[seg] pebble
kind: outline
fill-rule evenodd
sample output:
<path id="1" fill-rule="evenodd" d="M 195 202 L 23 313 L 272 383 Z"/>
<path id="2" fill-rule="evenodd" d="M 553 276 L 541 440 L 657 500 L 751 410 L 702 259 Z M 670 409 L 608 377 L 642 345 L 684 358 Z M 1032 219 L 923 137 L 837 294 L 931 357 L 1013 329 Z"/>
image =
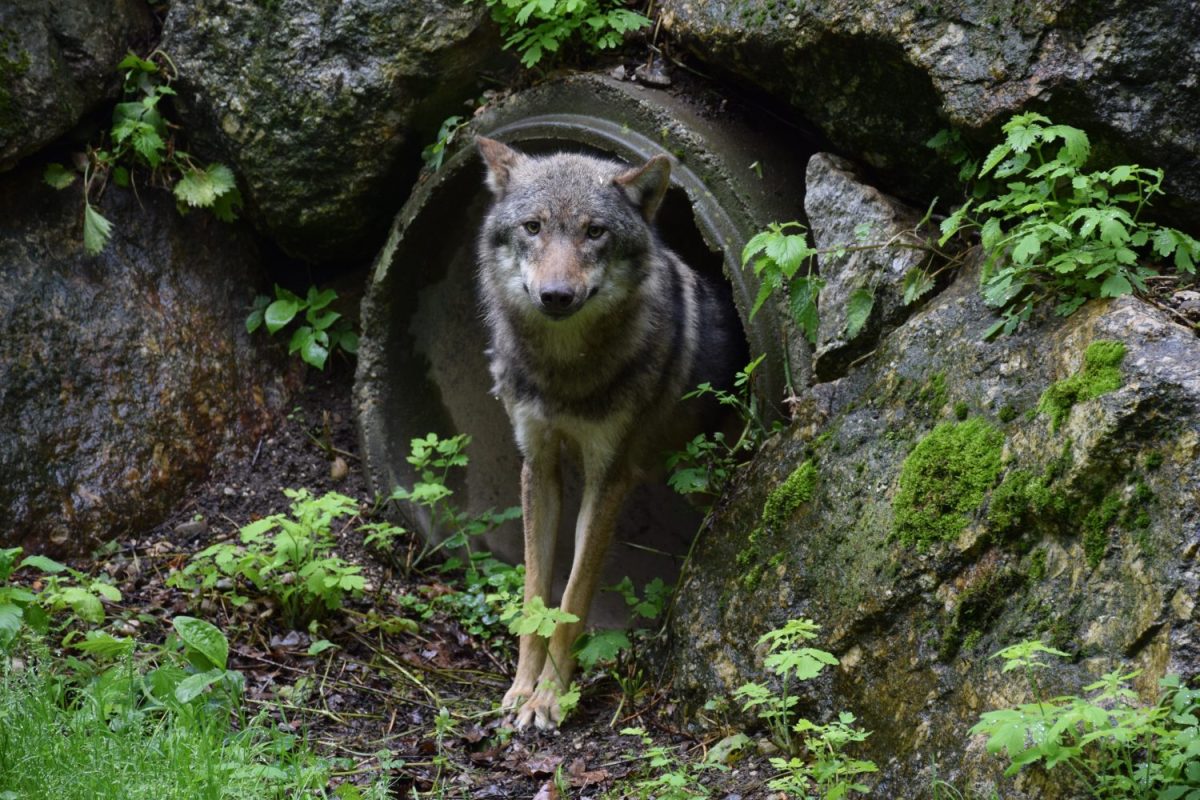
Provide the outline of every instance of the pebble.
<path id="1" fill-rule="evenodd" d="M 202 520 L 192 520 L 176 526 L 174 530 L 176 534 L 186 537 L 190 537 L 202 535 L 208 531 L 208 526 L 206 521 Z"/>

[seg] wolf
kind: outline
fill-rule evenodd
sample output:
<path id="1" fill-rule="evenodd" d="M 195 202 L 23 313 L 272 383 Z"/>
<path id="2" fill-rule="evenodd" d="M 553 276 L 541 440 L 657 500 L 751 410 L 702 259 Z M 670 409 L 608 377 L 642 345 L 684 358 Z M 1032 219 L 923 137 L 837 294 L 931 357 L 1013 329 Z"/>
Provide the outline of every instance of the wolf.
<path id="1" fill-rule="evenodd" d="M 573 562 L 560 606 L 579 621 L 558 625 L 549 640 L 535 635 L 521 636 L 515 680 L 501 702 L 518 728 L 555 729 L 562 719 L 558 698 L 568 689 L 575 665 L 571 646 L 583 630 L 622 503 L 629 489 L 661 467 L 664 451 L 679 448 L 701 429 L 714 425 L 720 409 L 696 400 L 680 403 L 683 395 L 704 381 L 722 388 L 745 362 L 744 336 L 725 283 L 694 272 L 663 244 L 652 222 L 669 186 L 671 162 L 661 154 L 636 167 L 580 153 L 531 156 L 492 138 L 475 138 L 486 168 L 485 181 L 493 196 L 478 238 L 478 280 L 484 317 L 490 336 L 489 362 L 495 393 L 505 405 L 523 461 L 521 473 L 526 604 L 536 597 L 551 606 L 552 565 L 562 502 L 560 464 L 564 453 L 576 459 L 583 474 L 582 500 L 575 527 Z"/>

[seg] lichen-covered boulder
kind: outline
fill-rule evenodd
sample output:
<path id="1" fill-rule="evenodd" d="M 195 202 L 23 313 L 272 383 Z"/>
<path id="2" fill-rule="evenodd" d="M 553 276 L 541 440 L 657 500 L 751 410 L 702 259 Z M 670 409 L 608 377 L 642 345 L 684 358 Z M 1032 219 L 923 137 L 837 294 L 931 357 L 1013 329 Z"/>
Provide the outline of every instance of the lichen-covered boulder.
<path id="1" fill-rule="evenodd" d="M 389 220 L 407 194 L 421 147 L 432 142 L 443 117 L 468 113 L 462 104 L 474 94 L 477 67 L 500 52 L 483 3 L 464 4 L 461 0 L 363 0 L 317 5 L 301 0 L 180 0 L 172 3 L 164 27 L 162 45 L 179 67 L 179 104 L 196 149 L 236 168 L 252 220 L 289 254 L 310 261 L 342 261 L 367 256 L 378 248 Z"/>
<path id="2" fill-rule="evenodd" d="M 872 797 L 925 798 L 935 774 L 974 796 L 1067 797 L 1067 791 L 999 778 L 1005 763 L 985 753 L 982 739 L 967 734 L 982 712 L 1032 699 L 1021 672 L 1005 674 L 992 652 L 1036 637 L 1072 656 L 1038 675 L 1046 694 L 1073 693 L 1116 666 L 1143 669 L 1135 684 L 1148 701 L 1163 674 L 1200 675 L 1200 565 L 1200 339 L 1155 308 L 1133 298 L 1091 303 L 1067 319 L 1040 319 L 1013 336 L 983 340 L 995 314 L 979 298 L 977 274 L 967 273 L 879 343 L 876 354 L 841 380 L 815 385 L 789 428 L 757 456 L 703 530 L 676 596 L 669 651 L 673 685 L 700 703 L 766 676 L 756 639 L 791 618 L 810 617 L 824 626 L 818 645 L 837 653 L 842 664 L 801 690 L 803 710 L 816 719 L 851 710 L 871 733 L 861 752 L 881 766 Z"/>
<path id="3" fill-rule="evenodd" d="M 1190 209 L 1200 208 L 1200 17 L 1192 0 L 1158 0 L 1134 5 L 1053 0 L 1019 3 L 973 0 L 948 4 L 905 0 L 883 4 L 866 0 L 785 0 L 766 2 L 747 0 L 663 0 L 664 26 L 706 62 L 754 82 L 795 106 L 830 138 L 835 147 L 891 174 L 891 186 L 909 191 L 927 186 L 937 161 L 922 145 L 937 130 L 953 123 L 981 141 L 1012 113 L 1029 108 L 1089 131 L 1110 154 L 1124 161 L 1166 168 L 1169 189 Z"/>
<path id="4" fill-rule="evenodd" d="M 181 218 L 169 193 L 144 189 L 139 196 L 110 186 L 100 207 L 115 224 L 113 239 L 101 256 L 87 256 L 81 244 L 80 201 L 77 186 L 59 193 L 40 183 L 40 169 L 22 167 L 0 180 L 0 435 L 0 544 L 20 544 L 33 551 L 82 552 L 107 538 L 152 527 L 218 459 L 239 449 L 250 450 L 287 397 L 277 358 L 249 338 L 243 325 L 259 273 L 257 251 L 247 233 L 198 213 Z"/>
<path id="5" fill-rule="evenodd" d="M 921 247 L 927 240 L 930 228 L 917 229 L 920 218 L 911 208 L 863 182 L 851 162 L 830 154 L 817 152 L 808 162 L 806 176 L 805 211 L 819 254 L 818 268 L 825 285 L 820 296 L 821 312 L 812 366 L 819 381 L 840 377 L 854 360 L 869 352 L 882 335 L 895 328 L 915 310 L 915 304 L 904 304 L 904 276 L 919 268 L 934 272 L 929 253 Z M 857 297 L 871 297 L 870 312 L 858 331 L 852 330 L 850 313 Z"/>
<path id="6" fill-rule="evenodd" d="M 0 171 L 11 167 L 21 158 L 58 138 L 106 99 L 114 97 L 121 84 L 116 67 L 128 49 L 143 47 L 153 35 L 153 21 L 145 0 L 71 0 L 49 3 L 44 0 L 8 0 L 0 5 Z"/>

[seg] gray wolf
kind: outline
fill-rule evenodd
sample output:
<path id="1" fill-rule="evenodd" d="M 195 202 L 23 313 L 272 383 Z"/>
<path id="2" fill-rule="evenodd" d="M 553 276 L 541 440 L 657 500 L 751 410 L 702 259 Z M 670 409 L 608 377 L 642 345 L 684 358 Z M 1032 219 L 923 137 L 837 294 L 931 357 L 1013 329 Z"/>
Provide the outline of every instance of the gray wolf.
<path id="1" fill-rule="evenodd" d="M 495 197 L 481 228 L 478 250 L 481 299 L 490 336 L 489 356 L 494 390 L 506 407 L 523 460 L 521 475 L 526 604 L 536 595 L 550 607 L 551 573 L 561 505 L 560 459 L 566 452 L 580 463 L 585 484 L 576 525 L 574 557 L 560 607 L 580 621 L 558 625 L 552 637 L 521 636 L 515 680 L 501 702 L 520 731 L 532 725 L 549 730 L 562 721 L 558 697 L 568 688 L 575 665 L 571 647 L 583 629 L 622 502 L 631 486 L 661 465 L 664 452 L 679 447 L 703 427 L 713 425 L 716 408 L 679 398 L 702 382 L 725 387 L 746 358 L 743 333 L 723 283 L 702 277 L 662 244 L 652 222 L 669 186 L 670 161 L 661 154 L 636 167 L 581 154 L 527 155 L 491 138 L 476 138 L 486 168 L 486 183 Z"/>

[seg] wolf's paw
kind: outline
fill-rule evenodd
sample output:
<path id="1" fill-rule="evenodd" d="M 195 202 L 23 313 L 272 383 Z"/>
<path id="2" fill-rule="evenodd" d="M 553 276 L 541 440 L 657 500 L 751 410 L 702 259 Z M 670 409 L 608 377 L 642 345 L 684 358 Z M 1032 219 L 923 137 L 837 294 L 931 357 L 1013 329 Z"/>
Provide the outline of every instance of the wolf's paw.
<path id="1" fill-rule="evenodd" d="M 550 686 L 543 686 L 535 691 L 517 710 L 514 721 L 514 727 L 519 731 L 524 731 L 532 725 L 540 730 L 551 731 L 557 728 L 563 717 L 563 713 L 557 692 Z"/>
<path id="2" fill-rule="evenodd" d="M 533 692 L 531 687 L 521 684 L 514 683 L 511 687 L 505 694 L 501 702 L 501 710 L 507 714 L 511 714 L 516 711 L 525 704 Z"/>

